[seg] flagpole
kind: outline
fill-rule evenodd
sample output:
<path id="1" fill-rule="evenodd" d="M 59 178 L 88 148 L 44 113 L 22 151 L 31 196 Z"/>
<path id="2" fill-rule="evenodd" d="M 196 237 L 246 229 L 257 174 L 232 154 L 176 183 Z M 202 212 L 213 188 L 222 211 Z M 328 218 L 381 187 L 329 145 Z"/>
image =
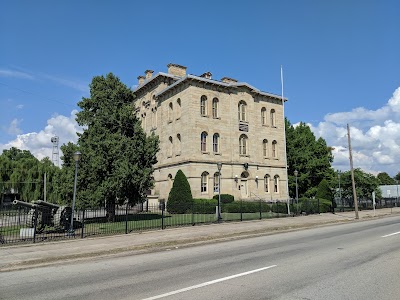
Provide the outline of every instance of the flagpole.
<path id="1" fill-rule="evenodd" d="M 288 168 L 287 158 L 286 139 L 286 126 L 284 108 L 284 90 L 283 73 L 283 69 L 281 64 L 281 96 L 282 102 L 283 118 L 284 138 L 285 161 L 286 179 L 287 199 L 287 207 L 288 215 L 290 215 L 290 206 L 289 191 L 289 187 Z"/>

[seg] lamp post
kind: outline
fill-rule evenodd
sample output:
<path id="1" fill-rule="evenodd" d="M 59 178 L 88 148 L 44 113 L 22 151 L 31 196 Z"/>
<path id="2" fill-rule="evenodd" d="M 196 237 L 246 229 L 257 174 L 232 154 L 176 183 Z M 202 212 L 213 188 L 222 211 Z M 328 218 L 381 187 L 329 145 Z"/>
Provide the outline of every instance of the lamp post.
<path id="1" fill-rule="evenodd" d="M 217 218 L 219 223 L 222 218 L 221 217 L 221 195 L 220 191 L 221 187 L 221 175 L 222 163 L 220 162 L 217 163 L 218 173 L 218 209 Z"/>
<path id="2" fill-rule="evenodd" d="M 295 177 L 296 193 L 296 212 L 298 215 L 298 183 L 297 179 L 298 175 L 298 171 L 296 169 L 294 172 Z"/>
<path id="3" fill-rule="evenodd" d="M 78 171 L 78 165 L 81 158 L 81 152 L 78 151 L 74 153 L 73 158 L 75 162 L 75 171 L 74 184 L 73 199 L 71 211 L 71 218 L 70 229 L 70 233 L 74 233 L 73 222 L 74 218 L 74 214 L 76 198 L 77 177 Z"/>

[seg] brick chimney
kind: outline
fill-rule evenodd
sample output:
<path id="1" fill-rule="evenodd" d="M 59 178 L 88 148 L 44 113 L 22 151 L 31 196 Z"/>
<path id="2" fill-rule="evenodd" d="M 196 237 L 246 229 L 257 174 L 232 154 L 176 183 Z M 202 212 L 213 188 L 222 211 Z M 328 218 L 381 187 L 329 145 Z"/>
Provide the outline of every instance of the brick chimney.
<path id="1" fill-rule="evenodd" d="M 186 76 L 186 71 L 187 67 L 176 64 L 173 64 L 171 63 L 167 65 L 168 69 L 168 74 L 174 75 L 179 77 L 183 77 Z"/>
<path id="2" fill-rule="evenodd" d="M 147 81 L 149 79 L 153 76 L 151 75 L 155 72 L 152 70 L 146 70 L 145 73 L 145 77 Z"/>
<path id="3" fill-rule="evenodd" d="M 227 77 L 223 77 L 221 80 L 222 82 L 230 84 L 233 83 L 237 83 L 238 81 L 238 80 L 231 78 Z"/>
<path id="4" fill-rule="evenodd" d="M 210 72 L 206 72 L 201 75 L 199 76 L 207 79 L 212 79 L 212 73 Z"/>
<path id="5" fill-rule="evenodd" d="M 137 77 L 138 81 L 138 84 L 141 85 L 144 83 L 145 79 L 145 77 L 141 75 Z"/>

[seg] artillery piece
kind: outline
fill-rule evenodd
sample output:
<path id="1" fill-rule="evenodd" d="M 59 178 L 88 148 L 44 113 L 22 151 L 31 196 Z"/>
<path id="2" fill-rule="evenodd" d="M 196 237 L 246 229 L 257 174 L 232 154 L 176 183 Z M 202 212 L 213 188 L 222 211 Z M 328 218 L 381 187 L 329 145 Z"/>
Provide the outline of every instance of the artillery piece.
<path id="1" fill-rule="evenodd" d="M 30 203 L 17 200 L 14 200 L 12 204 L 30 209 L 27 214 L 26 224 L 28 227 L 35 228 L 35 219 L 36 221 L 36 228 L 37 232 L 42 232 L 46 226 L 53 227 L 57 230 L 65 230 L 69 229 L 72 211 L 71 207 L 65 206 L 61 206 L 41 200 L 34 201 L 33 203 Z"/>

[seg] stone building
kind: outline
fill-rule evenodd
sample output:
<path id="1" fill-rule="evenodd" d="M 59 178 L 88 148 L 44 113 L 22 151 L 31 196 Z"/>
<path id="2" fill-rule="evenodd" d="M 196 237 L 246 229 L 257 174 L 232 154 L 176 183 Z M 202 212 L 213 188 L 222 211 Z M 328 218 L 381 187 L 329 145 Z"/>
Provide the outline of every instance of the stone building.
<path id="1" fill-rule="evenodd" d="M 235 199 L 251 200 L 260 199 L 271 201 L 288 199 L 284 123 L 284 109 L 281 96 L 263 92 L 248 84 L 226 77 L 219 80 L 212 79 L 212 74 L 207 72 L 199 76 L 187 74 L 186 67 L 175 64 L 168 64 L 168 73 L 160 72 L 153 76 L 153 71 L 149 70 L 145 71 L 145 76 L 138 76 L 139 84 L 134 91 L 137 97 L 135 104 L 137 116 L 141 119 L 144 130 L 148 133 L 154 132 L 160 138 L 160 149 L 154 175 L 155 187 L 149 196 L 150 201 L 168 198 L 176 172 L 181 169 L 188 178 L 194 198 L 212 198 L 219 191 L 219 183 L 217 163 L 222 163 L 220 183 L 221 193 L 234 195 Z"/>

